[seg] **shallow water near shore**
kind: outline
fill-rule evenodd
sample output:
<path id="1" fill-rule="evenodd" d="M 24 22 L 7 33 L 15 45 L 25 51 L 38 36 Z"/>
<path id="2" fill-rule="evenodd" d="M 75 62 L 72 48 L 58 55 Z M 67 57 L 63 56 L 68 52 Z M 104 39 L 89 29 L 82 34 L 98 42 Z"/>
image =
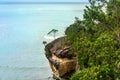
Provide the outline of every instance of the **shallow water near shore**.
<path id="1" fill-rule="evenodd" d="M 49 42 L 50 40 L 51 42 L 51 38 L 48 39 L 44 37 L 52 29 L 56 29 L 60 31 L 57 34 L 57 36 L 61 36 L 64 35 L 64 32 L 66 28 L 67 27 L 72 23 L 74 22 L 74 17 L 80 17 L 78 18 L 82 19 L 83 10 L 87 4 L 81 4 L 83 3 L 79 4 L 58 4 L 60 5 L 54 4 L 33 4 L 27 5 L 29 4 L 23 4 L 17 5 L 13 4 L 9 5 L 9 4 L 0 5 L 0 80 L 49 80 L 50 77 L 52 77 L 52 72 L 49 66 L 48 60 L 46 58 L 44 54 L 44 45 L 41 43 L 45 40 Z"/>
<path id="2" fill-rule="evenodd" d="M 41 68 L 30 67 L 32 68 L 28 67 L 29 68 L 23 68 L 13 67 L 15 68 L 11 67 L 1 67 L 0 69 L 0 73 L 1 77 L 0 75 L 0 80 L 47 80 L 51 78 L 48 76 L 51 76 L 49 72 L 50 72 L 49 68 L 45 67 Z M 49 77 L 46 77 L 47 76 Z"/>

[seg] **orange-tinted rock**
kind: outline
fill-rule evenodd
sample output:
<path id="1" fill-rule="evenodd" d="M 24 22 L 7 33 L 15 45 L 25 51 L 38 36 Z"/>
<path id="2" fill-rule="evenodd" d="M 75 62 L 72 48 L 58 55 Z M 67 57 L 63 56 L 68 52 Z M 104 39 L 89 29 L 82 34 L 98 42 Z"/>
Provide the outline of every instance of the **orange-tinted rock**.
<path id="1" fill-rule="evenodd" d="M 52 55 L 47 57 L 49 61 L 51 69 L 52 69 L 54 77 L 60 80 L 62 78 L 66 78 L 70 77 L 73 72 L 75 71 L 77 63 L 77 61 L 76 57 L 72 56 L 71 57 L 70 59 L 69 54 L 70 49 L 71 50 L 70 46 L 64 45 L 63 47 L 62 42 L 62 40 L 60 40 L 64 38 L 60 38 L 56 40 L 55 40 L 52 42 L 51 43 L 52 46 L 48 48 L 50 50 L 47 50 L 51 53 L 48 53 Z M 62 46 L 62 48 L 57 49 L 55 48 L 59 47 Z"/>

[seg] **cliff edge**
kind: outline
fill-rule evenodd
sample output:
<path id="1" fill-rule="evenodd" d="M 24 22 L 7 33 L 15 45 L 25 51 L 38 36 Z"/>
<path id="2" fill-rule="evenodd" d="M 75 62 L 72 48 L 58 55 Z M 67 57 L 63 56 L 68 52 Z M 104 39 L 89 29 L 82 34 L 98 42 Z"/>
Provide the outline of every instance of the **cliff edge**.
<path id="1" fill-rule="evenodd" d="M 50 66 L 53 72 L 53 78 L 57 80 L 66 79 L 68 80 L 69 78 L 73 73 L 76 69 L 77 61 L 76 57 L 74 56 L 76 55 L 71 55 L 70 50 L 71 52 L 71 47 L 65 44 L 65 37 L 61 37 L 61 38 L 56 39 L 50 43 L 45 46 L 45 49 L 46 53 L 45 53 L 48 60 L 50 64 Z"/>

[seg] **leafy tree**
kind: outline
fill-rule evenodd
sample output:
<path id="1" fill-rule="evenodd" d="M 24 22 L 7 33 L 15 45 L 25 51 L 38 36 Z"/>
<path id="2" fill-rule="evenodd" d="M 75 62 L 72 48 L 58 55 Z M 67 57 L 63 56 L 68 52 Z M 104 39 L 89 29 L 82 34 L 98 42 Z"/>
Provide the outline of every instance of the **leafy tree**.
<path id="1" fill-rule="evenodd" d="M 72 48 L 71 53 L 73 53 L 77 56 L 79 67 L 80 65 L 80 70 L 73 75 L 70 79 L 73 80 L 120 80 L 120 22 L 120 0 L 89 0 L 90 6 L 86 6 L 86 8 L 84 11 L 84 20 L 80 21 L 77 17 L 74 23 L 67 28 L 65 32 L 67 36 L 67 40 L 71 46 Z"/>
<path id="2" fill-rule="evenodd" d="M 43 41 L 43 44 L 46 45 L 48 43 L 45 41 Z"/>
<path id="3" fill-rule="evenodd" d="M 49 32 L 47 33 L 49 34 L 53 34 L 54 40 L 56 36 L 56 33 L 59 31 L 55 29 L 53 29 Z"/>

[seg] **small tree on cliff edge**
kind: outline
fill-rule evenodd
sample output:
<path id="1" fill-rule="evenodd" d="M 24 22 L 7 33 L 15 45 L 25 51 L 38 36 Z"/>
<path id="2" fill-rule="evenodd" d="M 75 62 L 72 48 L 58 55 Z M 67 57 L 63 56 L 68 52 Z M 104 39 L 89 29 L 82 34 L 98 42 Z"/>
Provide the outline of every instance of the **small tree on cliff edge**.
<path id="1" fill-rule="evenodd" d="M 54 40 L 56 36 L 56 33 L 59 31 L 55 29 L 53 29 L 49 32 L 47 33 L 49 34 L 53 34 Z"/>
<path id="2" fill-rule="evenodd" d="M 45 41 L 43 41 L 44 46 L 48 43 Z"/>

